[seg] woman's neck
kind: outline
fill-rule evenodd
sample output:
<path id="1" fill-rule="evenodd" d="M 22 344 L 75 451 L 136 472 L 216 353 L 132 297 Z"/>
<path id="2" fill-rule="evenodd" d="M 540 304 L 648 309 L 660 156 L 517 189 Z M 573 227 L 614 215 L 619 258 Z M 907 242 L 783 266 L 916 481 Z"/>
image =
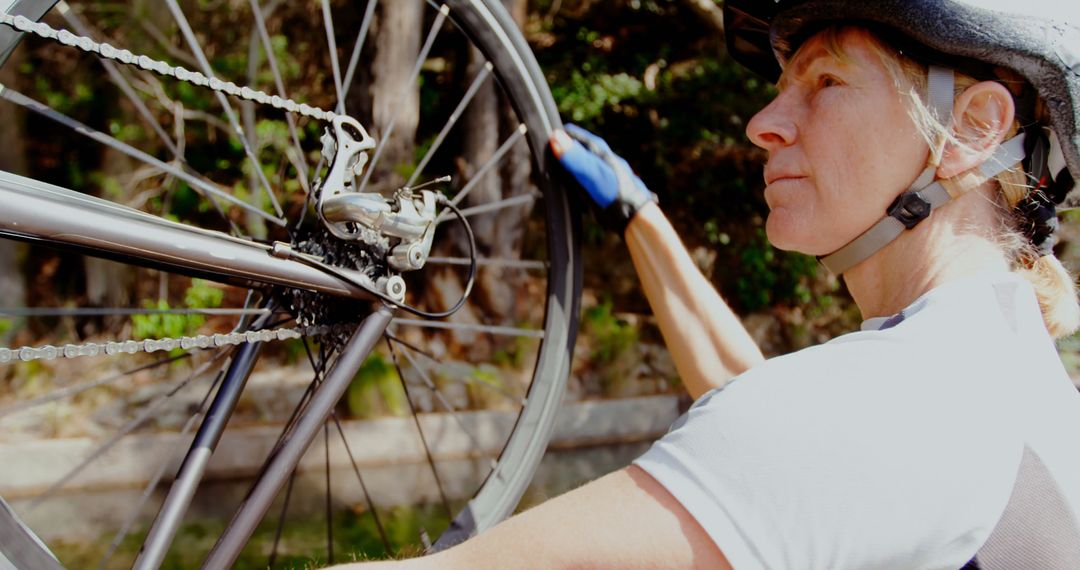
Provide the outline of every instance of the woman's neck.
<path id="1" fill-rule="evenodd" d="M 865 261 L 857 265 L 844 274 L 845 281 L 864 318 L 888 316 L 898 313 L 928 291 L 946 282 L 980 273 L 1009 270 L 1009 265 L 1001 248 L 983 232 L 971 229 L 992 227 L 991 217 L 996 215 L 988 203 L 978 204 L 972 201 L 984 198 L 973 192 L 947 207 L 940 210 L 913 230 L 907 231 L 893 242 Z M 974 225 L 972 218 L 982 218 L 982 224 Z"/>

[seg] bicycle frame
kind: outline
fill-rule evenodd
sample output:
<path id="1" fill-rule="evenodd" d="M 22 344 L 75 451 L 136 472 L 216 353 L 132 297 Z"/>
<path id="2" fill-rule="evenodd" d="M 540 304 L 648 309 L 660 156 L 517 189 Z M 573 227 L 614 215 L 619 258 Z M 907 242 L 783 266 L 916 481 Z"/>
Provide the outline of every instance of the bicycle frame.
<path id="1" fill-rule="evenodd" d="M 247 287 L 257 284 L 279 285 L 310 290 L 325 294 L 362 300 L 375 299 L 368 291 L 299 262 L 272 257 L 269 246 L 233 237 L 224 233 L 193 228 L 71 190 L 0 171 L 0 203 L 4 204 L 0 225 L 0 236 L 8 238 L 71 248 L 93 256 L 120 259 L 126 262 Z M 357 281 L 375 287 L 368 277 L 357 271 L 341 269 L 342 273 Z"/>
<path id="2" fill-rule="evenodd" d="M 271 256 L 270 247 L 217 232 L 193 228 L 60 187 L 0 171 L 0 201 L 6 205 L 0 220 L 0 237 L 65 247 L 93 255 L 249 287 L 260 284 L 302 288 L 336 296 L 364 300 L 374 299 L 369 292 L 304 264 Z M 363 362 L 391 322 L 393 309 L 380 304 L 360 325 L 315 393 L 297 424 L 268 462 L 203 566 L 224 569 L 233 563 L 280 489 L 301 458 Z M 136 561 L 135 568 L 156 568 L 161 562 L 186 511 L 253 366 L 259 346 L 250 344 L 239 347 L 206 416 L 202 421 L 166 499 Z M 360 272 L 339 269 L 360 282 L 371 281 Z"/>

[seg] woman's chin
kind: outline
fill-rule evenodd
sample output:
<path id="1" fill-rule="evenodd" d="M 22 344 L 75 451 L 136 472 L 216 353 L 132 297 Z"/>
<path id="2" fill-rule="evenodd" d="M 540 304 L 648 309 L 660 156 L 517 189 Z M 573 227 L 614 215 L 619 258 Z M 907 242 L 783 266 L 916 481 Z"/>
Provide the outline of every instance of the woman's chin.
<path id="1" fill-rule="evenodd" d="M 831 250 L 826 251 L 819 242 L 820 236 L 811 236 L 804 232 L 795 231 L 792 226 L 782 224 L 771 215 L 766 222 L 766 236 L 769 242 L 774 248 L 784 251 L 816 256 L 826 255 L 832 252 Z"/>
<path id="2" fill-rule="evenodd" d="M 782 218 L 786 217 L 774 211 L 770 213 L 765 223 L 766 236 L 770 244 L 774 247 L 781 250 L 805 253 L 802 249 L 805 245 L 805 240 L 801 240 L 799 235 L 787 221 Z"/>

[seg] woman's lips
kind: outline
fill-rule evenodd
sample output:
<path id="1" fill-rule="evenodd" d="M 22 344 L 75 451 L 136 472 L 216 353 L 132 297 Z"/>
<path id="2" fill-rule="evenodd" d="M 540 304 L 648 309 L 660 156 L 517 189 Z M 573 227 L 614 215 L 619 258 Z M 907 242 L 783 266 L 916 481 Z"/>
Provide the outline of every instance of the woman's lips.
<path id="1" fill-rule="evenodd" d="M 784 175 L 768 178 L 766 187 L 764 191 L 764 198 L 768 207 L 771 209 L 775 208 L 795 191 L 796 187 L 785 188 L 788 184 L 798 182 L 807 178 L 805 176 L 789 175 Z"/>
<path id="2" fill-rule="evenodd" d="M 772 174 L 766 173 L 765 178 L 766 185 L 771 185 L 775 183 L 781 181 L 786 180 L 801 179 L 806 177 L 798 174 L 786 174 L 788 173 Z"/>

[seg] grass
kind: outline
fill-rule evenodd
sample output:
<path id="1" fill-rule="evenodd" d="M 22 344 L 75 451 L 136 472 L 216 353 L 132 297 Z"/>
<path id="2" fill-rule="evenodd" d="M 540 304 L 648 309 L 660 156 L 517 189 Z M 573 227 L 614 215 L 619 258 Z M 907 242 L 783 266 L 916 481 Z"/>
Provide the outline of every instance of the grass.
<path id="1" fill-rule="evenodd" d="M 379 513 L 393 551 L 387 552 L 378 534 L 373 517 L 361 508 L 337 510 L 333 516 L 334 563 L 412 557 L 421 553 L 420 538 L 422 531 L 433 537 L 439 536 L 450 524 L 441 505 L 383 508 Z M 232 568 L 239 570 L 271 568 L 297 570 L 323 567 L 329 563 L 327 553 L 326 520 L 320 517 L 289 518 L 278 546 L 278 555 L 272 567 L 267 565 L 273 548 L 277 517 L 272 513 L 258 528 Z M 224 521 L 198 521 L 184 524 L 180 529 L 161 568 L 165 570 L 198 569 L 202 561 L 224 529 Z M 75 542 L 55 542 L 50 545 L 59 559 L 69 568 L 96 568 L 112 540 L 111 536 L 102 536 L 95 540 Z M 127 537 L 110 561 L 107 568 L 131 568 L 147 529 L 143 530 Z"/>

